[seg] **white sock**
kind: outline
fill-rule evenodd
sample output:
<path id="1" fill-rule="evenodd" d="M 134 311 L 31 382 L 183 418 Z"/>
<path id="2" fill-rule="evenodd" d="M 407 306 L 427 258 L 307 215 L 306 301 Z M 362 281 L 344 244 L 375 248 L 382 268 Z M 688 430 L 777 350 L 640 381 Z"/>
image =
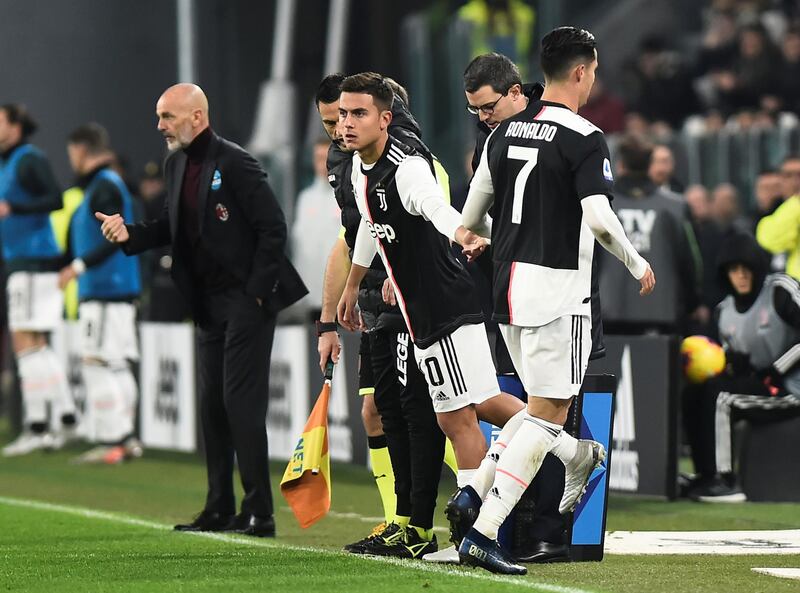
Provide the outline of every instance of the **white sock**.
<path id="1" fill-rule="evenodd" d="M 565 466 L 568 466 L 571 461 L 573 460 L 577 453 L 578 440 L 564 430 L 562 430 L 554 442 L 550 450 L 550 452 L 560 459 Z"/>
<path id="2" fill-rule="evenodd" d="M 130 419 L 131 431 L 132 433 L 135 422 L 139 394 L 136 381 L 128 363 L 124 361 L 121 365 L 114 368 L 114 377 L 122 392 L 124 400 L 125 413 Z"/>
<path id="3" fill-rule="evenodd" d="M 115 373 L 108 367 L 104 365 L 84 363 L 82 367 L 83 378 L 86 388 L 86 415 L 87 435 L 89 439 L 95 442 L 112 444 L 120 441 L 131 433 L 133 429 L 133 417 L 129 412 L 124 391 L 115 377 Z"/>
<path id="4" fill-rule="evenodd" d="M 482 507 L 478 518 L 474 525 L 475 529 L 490 539 L 495 540 L 500 526 L 513 509 L 539 469 L 545 456 L 563 427 L 526 414 L 525 420 L 512 439 L 498 462 L 494 482 Z"/>
<path id="5" fill-rule="evenodd" d="M 52 380 L 51 389 L 48 397 L 51 404 L 54 417 L 53 422 L 56 426 L 60 425 L 61 417 L 65 415 L 75 415 L 76 408 L 67 376 L 62 361 L 50 346 L 43 348 L 44 357 Z"/>
<path id="6" fill-rule="evenodd" d="M 459 469 L 457 475 L 457 484 L 460 489 L 468 485 L 469 485 L 477 469 Z"/>
<path id="7" fill-rule="evenodd" d="M 527 412 L 524 408 L 508 420 L 502 429 L 496 440 L 489 449 L 486 455 L 470 481 L 469 485 L 473 487 L 482 500 L 486 497 L 494 479 L 498 460 L 517 431 L 522 424 Z"/>
<path id="8" fill-rule="evenodd" d="M 48 395 L 50 390 L 49 383 L 52 379 L 48 375 L 47 355 L 44 348 L 33 348 L 17 353 L 17 364 L 23 401 L 24 415 L 24 424 L 27 428 L 32 424 L 47 424 L 47 407 Z"/>

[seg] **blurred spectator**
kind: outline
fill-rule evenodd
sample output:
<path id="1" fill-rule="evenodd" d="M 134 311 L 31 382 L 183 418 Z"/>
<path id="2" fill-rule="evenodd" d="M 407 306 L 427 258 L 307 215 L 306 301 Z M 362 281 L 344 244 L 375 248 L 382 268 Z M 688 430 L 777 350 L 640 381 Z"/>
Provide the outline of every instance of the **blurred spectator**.
<path id="1" fill-rule="evenodd" d="M 787 253 L 786 273 L 795 278 L 800 278 L 800 155 L 790 155 L 784 161 L 781 167 L 781 175 L 783 182 L 783 195 L 787 198 L 772 214 L 762 217 L 756 228 L 756 236 L 760 245 L 772 254 Z"/>
<path id="2" fill-rule="evenodd" d="M 739 34 L 737 54 L 731 63 L 716 70 L 711 73 L 715 96 L 713 100 L 724 112 L 729 114 L 744 109 L 756 109 L 760 107 L 773 111 L 777 106 L 777 96 L 780 90 L 778 82 L 780 63 L 780 57 L 760 24 L 751 24 L 742 28 Z"/>
<path id="3" fill-rule="evenodd" d="M 470 26 L 471 57 L 494 52 L 508 56 L 518 67 L 524 81 L 530 72 L 530 64 L 532 55 L 535 10 L 522 0 L 470 0 L 458 10 L 457 17 L 459 21 Z"/>
<path id="4" fill-rule="evenodd" d="M 781 176 L 777 171 L 771 170 L 766 170 L 759 174 L 755 182 L 754 194 L 756 205 L 755 224 L 753 228 L 753 234 L 755 234 L 757 224 L 762 218 L 771 214 L 778 208 L 783 201 L 783 182 Z M 776 272 L 781 272 L 785 271 L 786 265 L 786 253 L 780 253 L 772 255 L 770 266 L 770 270 Z"/>
<path id="5" fill-rule="evenodd" d="M 292 250 L 292 261 L 303 277 L 308 286 L 309 294 L 304 299 L 308 307 L 312 307 L 312 319 L 318 319 L 322 296 L 322 289 L 326 260 L 323 254 L 327 254 L 336 241 L 341 226 L 340 211 L 334 198 L 333 190 L 328 181 L 326 163 L 330 140 L 326 137 L 317 140 L 313 147 L 313 159 L 314 179 L 311 185 L 300 192 L 297 201 L 294 221 L 291 232 Z"/>
<path id="6" fill-rule="evenodd" d="M 682 193 L 684 189 L 683 184 L 674 176 L 675 164 L 675 160 L 672 150 L 669 146 L 662 144 L 658 144 L 653 147 L 652 155 L 648 171 L 648 176 L 653 183 L 660 188 L 678 193 Z"/>
<path id="7" fill-rule="evenodd" d="M 626 80 L 626 97 L 628 106 L 652 122 L 663 121 L 673 128 L 679 127 L 685 118 L 696 110 L 696 100 L 688 72 L 680 61 L 676 52 L 669 51 L 662 40 L 656 37 L 648 37 L 643 40 L 634 61 L 627 65 Z"/>
<path id="8" fill-rule="evenodd" d="M 683 334 L 690 314 L 700 305 L 700 264 L 692 250 L 693 234 L 685 216 L 685 205 L 678 195 L 655 186 L 647 174 L 651 159 L 652 147 L 639 138 L 625 137 L 618 144 L 616 154 L 617 178 L 615 182 L 614 208 L 630 241 L 658 274 L 659 294 L 654 292 L 649 300 L 641 299 L 637 285 L 625 281 L 626 268 L 610 264 L 610 255 L 604 251 L 600 252 L 600 289 L 604 327 L 608 333 L 642 333 L 655 330 L 666 333 Z"/>
<path id="9" fill-rule="evenodd" d="M 143 252 L 140 256 L 142 271 L 142 292 L 140 312 L 142 320 L 158 322 L 179 322 L 190 318 L 190 310 L 184 298 L 171 278 L 172 258 L 170 245 Z M 149 161 L 144 167 L 138 186 L 138 192 L 141 202 L 142 220 L 154 220 L 160 216 L 166 202 L 167 194 L 161 167 L 156 161 Z"/>
<path id="10" fill-rule="evenodd" d="M 145 220 L 150 220 L 158 217 L 163 209 L 166 196 L 166 189 L 160 165 L 154 161 L 149 161 L 144 167 L 142 176 L 139 181 L 138 194 L 143 203 L 144 217 Z"/>
<path id="11" fill-rule="evenodd" d="M 607 89 L 601 79 L 597 77 L 591 91 L 589 101 L 580 109 L 579 114 L 608 134 L 619 132 L 625 128 L 625 104 L 621 99 Z"/>
<path id="12" fill-rule="evenodd" d="M 783 109 L 795 112 L 800 111 L 800 29 L 794 28 L 788 31 L 783 41 L 782 45 L 783 63 L 781 67 L 780 86 L 780 96 Z"/>
<path id="13" fill-rule="evenodd" d="M 734 59 L 736 54 L 737 26 L 735 12 L 729 7 L 720 7 L 716 6 L 707 12 L 706 25 L 701 44 L 701 48 L 698 59 L 698 69 L 701 74 L 720 68 L 727 67 Z"/>
<path id="14" fill-rule="evenodd" d="M 712 311 L 725 295 L 718 281 L 716 271 L 716 262 L 721 244 L 723 240 L 723 234 L 713 218 L 711 200 L 708 190 L 702 185 L 696 184 L 688 187 L 684 194 L 689 210 L 703 269 L 702 278 L 702 304 Z M 692 328 L 691 334 L 709 335 L 709 328 L 701 322 L 698 327 Z"/>
<path id="15" fill-rule="evenodd" d="M 741 214 L 739 193 L 735 186 L 730 183 L 721 183 L 715 187 L 712 193 L 711 208 L 711 213 L 712 217 L 724 235 L 727 235 L 732 232 L 749 232 L 751 225 Z"/>
<path id="16" fill-rule="evenodd" d="M 649 134 L 649 122 L 640 112 L 629 112 L 625 117 L 625 121 L 624 134 L 627 136 L 634 136 L 645 139 Z"/>
<path id="17" fill-rule="evenodd" d="M 760 173 L 757 178 L 755 183 L 754 192 L 756 211 L 755 218 L 757 223 L 765 216 L 772 214 L 780 205 L 783 201 L 783 193 L 784 185 L 780 173 L 774 170 L 765 170 Z"/>

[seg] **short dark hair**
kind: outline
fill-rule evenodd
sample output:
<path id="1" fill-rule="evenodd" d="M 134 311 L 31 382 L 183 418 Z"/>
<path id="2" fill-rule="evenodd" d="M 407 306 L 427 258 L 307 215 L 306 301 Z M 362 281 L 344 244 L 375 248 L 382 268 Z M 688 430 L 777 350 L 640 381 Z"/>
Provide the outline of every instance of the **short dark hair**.
<path id="1" fill-rule="evenodd" d="M 781 164 L 782 165 L 790 161 L 800 161 L 800 153 L 789 153 L 782 159 Z"/>
<path id="2" fill-rule="evenodd" d="M 397 97 L 404 103 L 406 107 L 410 107 L 408 91 L 400 84 L 395 80 L 389 77 L 385 77 L 386 81 L 392 89 L 396 97 Z"/>
<path id="3" fill-rule="evenodd" d="M 496 93 L 505 93 L 515 84 L 522 84 L 520 72 L 518 68 L 511 59 L 504 55 L 496 53 L 491 53 L 478 56 L 472 60 L 465 70 L 463 76 L 465 92 L 474 93 L 484 86 L 490 85 Z"/>
<path id="4" fill-rule="evenodd" d="M 315 104 L 319 107 L 319 103 L 330 104 L 338 100 L 340 95 L 342 82 L 345 78 L 344 74 L 338 73 L 332 73 L 323 78 L 318 87 L 315 98 Z"/>
<path id="5" fill-rule="evenodd" d="M 374 72 L 364 72 L 346 77 L 341 85 L 341 92 L 347 92 L 367 94 L 373 97 L 375 103 L 381 111 L 390 110 L 392 106 L 394 97 L 394 92 L 391 86 L 383 76 Z"/>
<path id="6" fill-rule="evenodd" d="M 74 129 L 68 136 L 67 140 L 69 144 L 78 144 L 86 147 L 91 154 L 99 154 L 110 150 L 110 138 L 106 129 L 98 123 L 90 122 Z"/>
<path id="7" fill-rule="evenodd" d="M 588 31 L 572 27 L 559 27 L 545 35 L 541 43 L 540 65 L 546 78 L 557 80 L 563 78 L 576 63 L 593 61 L 595 57 L 596 42 L 594 36 Z"/>
<path id="8" fill-rule="evenodd" d="M 629 135 L 622 138 L 617 146 L 615 155 L 618 162 L 623 162 L 627 174 L 646 174 L 649 168 L 653 150 L 652 145 L 636 136 Z"/>
<path id="9" fill-rule="evenodd" d="M 33 118 L 24 104 L 15 103 L 10 103 L 0 106 L 0 110 L 4 111 L 8 120 L 11 124 L 19 124 L 21 127 L 21 134 L 24 139 L 33 134 L 38 128 L 38 124 Z"/>

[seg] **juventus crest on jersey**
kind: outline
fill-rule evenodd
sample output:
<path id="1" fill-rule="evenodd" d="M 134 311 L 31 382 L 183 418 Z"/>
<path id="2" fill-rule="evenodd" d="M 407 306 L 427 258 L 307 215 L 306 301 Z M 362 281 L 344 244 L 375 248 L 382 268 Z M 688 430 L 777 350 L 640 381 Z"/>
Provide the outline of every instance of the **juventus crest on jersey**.
<path id="1" fill-rule="evenodd" d="M 495 303 L 494 319 L 502 323 L 526 326 L 542 326 L 563 315 L 590 315 L 591 277 L 594 236 L 583 220 L 581 200 L 591 195 L 604 194 L 612 198 L 613 180 L 607 145 L 601 130 L 563 105 L 540 100 L 531 102 L 525 110 L 501 123 L 488 138 L 472 184 L 482 191 L 494 194 L 492 242 L 495 271 L 494 291 Z"/>
<path id="2" fill-rule="evenodd" d="M 418 347 L 425 348 L 464 324 L 481 323 L 483 318 L 471 278 L 449 249 L 448 239 L 424 216 L 431 203 L 424 205 L 427 200 L 434 200 L 446 207 L 430 163 L 413 149 L 389 136 L 383 153 L 377 162 L 366 166 L 357 154 L 353 156 L 352 183 L 362 222 L 359 234 L 368 233 L 373 239 L 395 289 L 396 297 L 414 342 Z M 452 233 L 460 223 L 460 217 L 453 216 Z"/>

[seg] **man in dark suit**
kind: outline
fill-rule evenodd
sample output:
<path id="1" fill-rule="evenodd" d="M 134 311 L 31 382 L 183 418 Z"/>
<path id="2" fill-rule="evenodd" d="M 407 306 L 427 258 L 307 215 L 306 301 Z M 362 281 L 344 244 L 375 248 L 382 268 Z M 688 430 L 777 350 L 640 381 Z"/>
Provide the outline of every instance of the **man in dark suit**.
<path id="1" fill-rule="evenodd" d="M 173 254 L 172 278 L 190 303 L 198 330 L 198 356 L 200 407 L 208 475 L 208 492 L 204 510 L 190 523 L 174 527 L 182 531 L 233 531 L 258 536 L 275 536 L 275 526 L 268 468 L 268 448 L 265 422 L 268 402 L 269 362 L 277 312 L 308 293 L 285 254 L 286 228 L 284 216 L 258 162 L 240 147 L 216 135 L 209 126 L 208 101 L 199 86 L 180 83 L 166 90 L 157 103 L 158 128 L 171 151 L 164 168 L 168 195 L 162 215 L 158 219 L 128 226 L 119 215 L 108 216 L 98 213 L 104 235 L 130 255 L 171 243 Z M 234 452 L 237 460 L 245 493 L 240 514 L 236 515 L 233 485 Z"/>

